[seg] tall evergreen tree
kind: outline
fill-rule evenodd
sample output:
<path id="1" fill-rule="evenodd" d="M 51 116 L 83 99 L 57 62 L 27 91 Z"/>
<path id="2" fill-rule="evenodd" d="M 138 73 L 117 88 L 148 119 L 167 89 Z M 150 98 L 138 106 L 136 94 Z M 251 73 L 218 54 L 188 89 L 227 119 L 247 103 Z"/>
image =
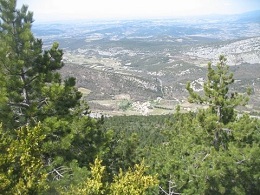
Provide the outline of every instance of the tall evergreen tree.
<path id="1" fill-rule="evenodd" d="M 225 124 L 235 119 L 235 114 L 234 109 L 239 105 L 244 105 L 248 102 L 249 98 L 236 92 L 230 92 L 229 87 L 234 81 L 233 77 L 233 73 L 229 73 L 229 67 L 226 63 L 227 59 L 222 55 L 220 55 L 219 60 L 216 66 L 216 69 L 213 68 L 211 63 L 208 63 L 208 68 L 207 81 L 205 82 L 203 87 L 204 91 L 204 97 L 194 92 L 189 82 L 186 87 L 188 91 L 190 96 L 189 98 L 189 102 L 203 104 L 207 104 L 210 108 L 212 113 L 216 114 L 218 118 L 218 122 L 221 122 Z"/>
<path id="2" fill-rule="evenodd" d="M 236 92 L 230 92 L 229 89 L 230 85 L 234 83 L 233 74 L 229 72 L 229 67 L 226 63 L 227 59 L 222 55 L 220 55 L 219 60 L 217 64 L 215 70 L 210 62 L 208 65 L 208 70 L 207 79 L 203 86 L 204 96 L 194 92 L 189 81 L 186 87 L 190 95 L 188 99 L 190 103 L 197 103 L 206 105 L 210 108 L 206 110 L 200 110 L 198 117 L 201 123 L 208 132 L 208 133 L 212 134 L 214 138 L 213 143 L 216 149 L 221 145 L 225 147 L 227 146 L 225 142 L 229 139 L 230 135 L 230 131 L 223 127 L 236 119 L 236 113 L 235 108 L 240 105 L 244 105 L 248 102 L 249 98 L 244 94 L 240 94 Z M 251 93 L 248 91 L 248 95 Z"/>
<path id="3" fill-rule="evenodd" d="M 32 124 L 51 115 L 63 115 L 69 113 L 69 109 L 75 107 L 79 102 L 81 95 L 74 87 L 75 83 L 74 79 L 70 78 L 62 84 L 60 74 L 55 71 L 63 67 L 62 57 L 63 53 L 58 47 L 58 43 L 54 43 L 51 49 L 44 51 L 42 49 L 42 41 L 34 37 L 31 28 L 33 21 L 33 16 L 32 12 L 28 11 L 28 6 L 23 5 L 21 9 L 16 9 L 16 0 L 0 0 L 0 33 L 1 47 L 0 52 L 1 60 L 0 65 L 2 77 L 1 87 L 6 89 L 5 99 L 8 101 L 2 102 L 1 107 L 4 111 L 6 117 L 0 117 L 4 127 L 13 128 L 27 124 Z"/>
<path id="4" fill-rule="evenodd" d="M 233 81 L 233 75 L 229 73 L 225 58 L 221 55 L 219 61 L 215 69 L 209 63 L 208 72 L 208 77 L 204 84 L 204 94 L 195 93 L 189 82 L 187 88 L 190 94 L 190 101 L 208 105 L 207 109 L 200 109 L 194 113 L 180 113 L 178 109 L 174 116 L 174 121 L 166 134 L 169 139 L 167 143 L 153 149 L 151 149 L 151 153 L 157 153 L 157 158 L 150 158 L 150 162 L 159 175 L 161 182 L 160 187 L 165 194 L 250 194 L 259 194 L 260 190 L 260 182 L 259 178 L 260 168 L 260 162 L 258 157 L 260 154 L 260 141 L 259 120 L 251 117 L 245 114 L 241 116 L 237 117 L 235 107 L 238 105 L 244 104 L 248 101 L 248 97 L 234 92 L 229 92 L 229 88 Z"/>
<path id="5" fill-rule="evenodd" d="M 42 159 L 49 173 L 49 177 L 55 177 L 62 174 L 57 168 L 63 166 L 69 166 L 72 161 L 77 162 L 80 167 L 85 166 L 92 162 L 98 154 L 102 155 L 107 139 L 107 135 L 98 128 L 99 122 L 93 119 L 88 116 L 89 108 L 87 104 L 80 99 L 82 95 L 75 86 L 76 82 L 75 78 L 70 78 L 62 80 L 58 70 L 64 66 L 62 60 L 63 52 L 59 47 L 58 43 L 54 43 L 49 50 L 42 50 L 43 43 L 40 39 L 35 38 L 31 30 L 33 19 L 33 13 L 28 10 L 28 6 L 23 5 L 21 9 L 16 9 L 16 0 L 0 0 L 0 93 L 0 123 L 2 123 L 3 129 L 15 139 L 17 138 L 16 129 L 20 127 L 27 126 L 33 131 L 33 127 L 40 121 L 42 125 L 41 128 L 45 137 L 42 145 L 41 152 Z"/>

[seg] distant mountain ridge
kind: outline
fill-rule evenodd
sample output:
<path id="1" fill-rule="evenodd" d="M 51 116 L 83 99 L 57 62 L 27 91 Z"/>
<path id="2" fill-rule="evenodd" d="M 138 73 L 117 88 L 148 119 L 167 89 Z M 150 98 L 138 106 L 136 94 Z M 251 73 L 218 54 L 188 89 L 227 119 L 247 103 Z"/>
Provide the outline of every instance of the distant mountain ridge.
<path id="1" fill-rule="evenodd" d="M 260 10 L 256 10 L 256 11 L 247 12 L 242 14 L 237 15 L 240 17 L 240 21 L 246 22 L 251 21 L 251 22 L 254 21 L 257 23 L 260 23 Z"/>

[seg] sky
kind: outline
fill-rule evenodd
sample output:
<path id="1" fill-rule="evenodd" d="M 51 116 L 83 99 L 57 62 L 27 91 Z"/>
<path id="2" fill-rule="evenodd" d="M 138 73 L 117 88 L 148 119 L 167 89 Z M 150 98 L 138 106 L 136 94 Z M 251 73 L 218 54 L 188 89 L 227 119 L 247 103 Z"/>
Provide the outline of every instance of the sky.
<path id="1" fill-rule="evenodd" d="M 29 5 L 29 10 L 34 12 L 34 19 L 37 21 L 53 21 L 87 19 L 129 19 L 152 18 L 177 17 L 184 16 L 192 16 L 216 14 L 236 14 L 256 10 L 260 10 L 260 0 L 17 0 L 17 8 L 20 8 L 22 4 Z"/>

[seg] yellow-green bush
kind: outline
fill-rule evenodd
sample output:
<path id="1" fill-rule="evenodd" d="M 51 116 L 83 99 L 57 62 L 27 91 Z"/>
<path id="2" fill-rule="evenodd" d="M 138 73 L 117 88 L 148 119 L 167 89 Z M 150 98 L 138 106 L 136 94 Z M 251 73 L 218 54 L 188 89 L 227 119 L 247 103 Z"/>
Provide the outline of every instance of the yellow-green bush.
<path id="1" fill-rule="evenodd" d="M 146 172 L 147 168 L 144 164 L 144 162 L 135 165 L 133 169 L 129 168 L 128 171 L 124 172 L 121 169 L 118 175 L 115 175 L 112 183 L 102 181 L 105 173 L 105 166 L 101 165 L 102 161 L 97 158 L 92 166 L 91 164 L 91 177 L 89 178 L 83 183 L 76 186 L 71 186 L 69 190 L 63 191 L 62 194 L 72 194 L 70 193 L 81 195 L 83 194 L 92 195 L 108 194 L 115 195 L 129 194 L 134 195 L 139 195 L 146 194 L 147 191 L 157 187 L 158 183 L 156 176 L 147 175 Z"/>

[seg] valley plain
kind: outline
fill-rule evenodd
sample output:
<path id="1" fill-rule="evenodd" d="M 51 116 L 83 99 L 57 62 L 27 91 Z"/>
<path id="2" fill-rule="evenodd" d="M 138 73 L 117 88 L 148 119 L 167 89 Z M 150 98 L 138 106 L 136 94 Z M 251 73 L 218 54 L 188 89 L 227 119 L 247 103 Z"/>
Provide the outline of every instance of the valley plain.
<path id="1" fill-rule="evenodd" d="M 64 52 L 63 60 L 65 65 L 60 71 L 64 77 L 72 76 L 77 78 L 77 85 L 89 104 L 94 116 L 107 115 L 131 115 L 140 114 L 144 115 L 159 114 L 166 114 L 174 112 L 176 105 L 180 105 L 184 111 L 194 110 L 198 107 L 187 103 L 188 94 L 185 88 L 187 82 L 191 80 L 194 90 L 202 92 L 207 70 L 207 65 L 209 61 L 215 66 L 219 55 L 226 55 L 231 70 L 234 74 L 235 81 L 230 90 L 245 93 L 248 87 L 252 89 L 249 105 L 241 110 L 249 112 L 253 115 L 259 115 L 260 111 L 260 11 L 256 11 L 239 15 L 219 16 L 209 16 L 190 18 L 132 20 L 102 21 L 84 21 L 64 22 L 48 24 L 35 24 L 33 30 L 36 36 L 44 40 L 44 47 L 49 48 L 52 42 L 57 41 Z"/>

